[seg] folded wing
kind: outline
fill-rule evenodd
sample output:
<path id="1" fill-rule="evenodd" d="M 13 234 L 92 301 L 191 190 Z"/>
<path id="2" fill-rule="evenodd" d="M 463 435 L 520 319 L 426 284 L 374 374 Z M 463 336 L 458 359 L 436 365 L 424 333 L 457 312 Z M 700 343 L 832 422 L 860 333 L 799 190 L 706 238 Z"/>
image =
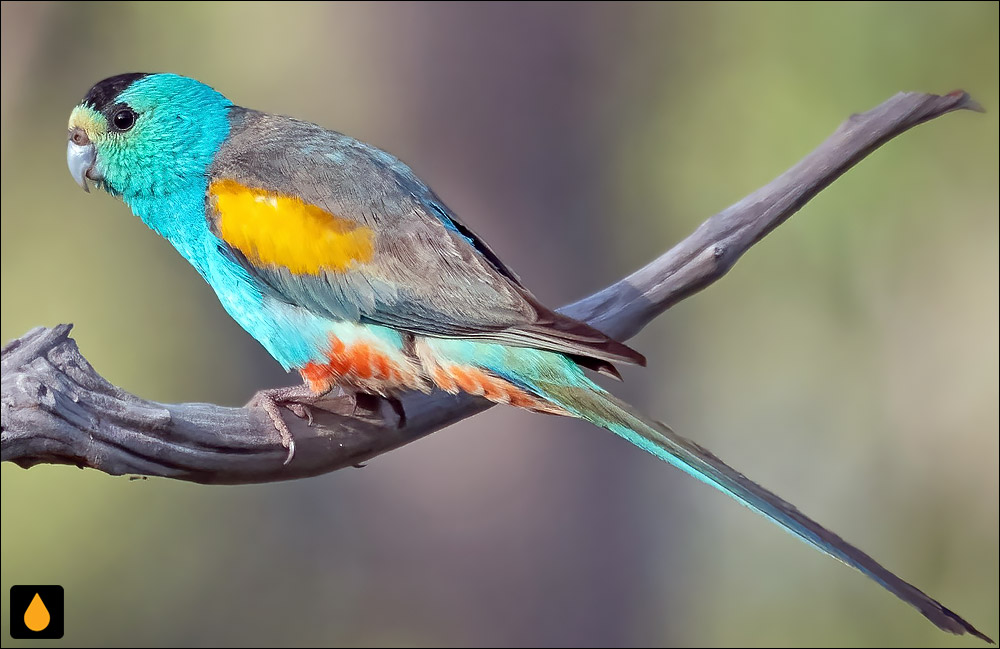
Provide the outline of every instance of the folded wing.
<path id="1" fill-rule="evenodd" d="M 423 336 L 471 338 L 567 353 L 589 368 L 615 375 L 611 362 L 645 363 L 643 356 L 590 326 L 546 309 L 520 282 L 517 276 L 400 161 L 384 152 L 353 139 L 301 121 L 234 108 L 231 136 L 210 170 L 212 180 L 206 200 L 209 225 L 222 242 L 223 252 L 243 266 L 261 289 L 276 298 L 333 318 L 382 325 Z"/>

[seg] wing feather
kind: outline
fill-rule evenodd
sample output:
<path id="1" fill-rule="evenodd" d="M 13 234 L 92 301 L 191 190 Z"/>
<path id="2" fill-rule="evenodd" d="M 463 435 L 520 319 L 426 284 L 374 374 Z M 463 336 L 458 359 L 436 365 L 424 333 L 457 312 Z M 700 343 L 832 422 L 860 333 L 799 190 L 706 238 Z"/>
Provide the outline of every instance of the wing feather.
<path id="1" fill-rule="evenodd" d="M 231 256 L 272 296 L 332 318 L 383 325 L 423 336 L 472 338 L 518 346 L 542 348 L 569 354 L 587 367 L 615 375 L 611 362 L 645 363 L 643 356 L 586 324 L 546 309 L 521 283 L 518 277 L 397 158 L 351 138 L 295 119 L 233 108 L 231 136 L 210 168 L 212 182 L 207 199 L 209 224 Z M 222 190 L 246 193 L 233 200 L 220 200 Z"/>

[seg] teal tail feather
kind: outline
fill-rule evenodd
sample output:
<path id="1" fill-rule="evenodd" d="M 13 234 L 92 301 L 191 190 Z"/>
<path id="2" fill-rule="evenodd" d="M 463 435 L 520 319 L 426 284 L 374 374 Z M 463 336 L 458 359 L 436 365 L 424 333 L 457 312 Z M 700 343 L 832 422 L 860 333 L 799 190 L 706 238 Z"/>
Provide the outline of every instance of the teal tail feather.
<path id="1" fill-rule="evenodd" d="M 667 426 L 636 413 L 632 407 L 594 385 L 580 387 L 533 382 L 534 391 L 576 416 L 615 433 L 644 450 L 723 492 L 742 504 L 766 517 L 788 532 L 821 551 L 860 571 L 915 608 L 940 629 L 958 635 L 968 633 L 994 645 L 992 640 L 961 617 L 915 587 L 895 575 L 865 553 L 809 518 L 789 503 L 749 479 L 697 444 L 677 434 Z"/>

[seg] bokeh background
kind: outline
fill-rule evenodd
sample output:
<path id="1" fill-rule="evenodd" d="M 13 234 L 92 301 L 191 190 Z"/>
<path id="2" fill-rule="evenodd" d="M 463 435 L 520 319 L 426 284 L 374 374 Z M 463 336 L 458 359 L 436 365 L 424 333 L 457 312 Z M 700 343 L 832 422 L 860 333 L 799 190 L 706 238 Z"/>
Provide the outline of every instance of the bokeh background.
<path id="1" fill-rule="evenodd" d="M 599 289 L 663 251 L 712 214 L 768 181 L 813 148 L 850 114 L 868 109 L 900 90 L 969 90 L 990 112 L 952 114 L 904 135 L 848 173 L 750 252 L 724 280 L 672 309 L 632 342 L 650 358 L 649 369 L 627 368 L 619 394 L 720 454 L 996 637 L 998 613 L 998 3 L 584 4 L 4 3 L 2 10 L 2 339 L 10 340 L 34 326 L 69 322 L 84 353 L 109 380 L 151 400 L 243 404 L 256 389 L 293 381 L 230 319 L 195 272 L 114 199 L 80 192 L 64 168 L 65 124 L 71 109 L 95 81 L 125 71 L 171 71 L 200 78 L 242 105 L 298 116 L 377 144 L 405 160 L 553 306 Z M 66 467 L 2 468 L 2 638 L 8 645 L 8 588 L 15 583 L 58 583 L 66 587 L 66 643 L 104 646 L 271 645 L 433 646 L 684 645 L 972 646 L 939 631 L 870 581 L 796 541 L 727 499 L 600 430 L 578 423 L 497 408 L 352 470 L 285 484 L 211 488 L 162 480 L 134 481 Z"/>

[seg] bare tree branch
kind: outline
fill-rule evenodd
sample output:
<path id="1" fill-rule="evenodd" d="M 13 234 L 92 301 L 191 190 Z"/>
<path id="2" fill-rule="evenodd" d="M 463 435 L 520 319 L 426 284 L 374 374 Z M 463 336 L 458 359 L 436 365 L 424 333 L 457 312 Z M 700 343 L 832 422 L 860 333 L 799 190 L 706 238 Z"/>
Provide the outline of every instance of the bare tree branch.
<path id="1" fill-rule="evenodd" d="M 268 416 L 258 408 L 229 408 L 199 403 L 171 405 L 146 401 L 110 384 L 92 369 L 69 336 L 70 324 L 50 329 L 38 327 L 2 349 L 2 459 L 27 468 L 41 463 L 72 464 L 109 473 L 167 477 L 203 483 L 241 484 L 293 479 L 325 473 L 365 461 L 488 408 L 490 404 L 476 397 L 412 394 L 403 399 L 407 414 L 407 426 L 398 429 L 392 416 L 384 418 L 378 413 L 358 414 L 349 398 L 329 399 L 311 427 L 289 414 L 287 418 L 298 448 L 293 462 L 283 465 L 286 453 Z M 883 143 L 918 124 L 958 109 L 980 110 L 967 94 L 957 91 L 945 96 L 902 92 L 866 113 L 852 116 L 812 153 L 772 182 L 704 222 L 696 231 L 662 256 L 617 283 L 562 310 L 566 314 L 588 322 L 619 339 L 628 339 L 670 306 L 721 278 L 744 252 L 802 207 L 806 202 Z"/>

